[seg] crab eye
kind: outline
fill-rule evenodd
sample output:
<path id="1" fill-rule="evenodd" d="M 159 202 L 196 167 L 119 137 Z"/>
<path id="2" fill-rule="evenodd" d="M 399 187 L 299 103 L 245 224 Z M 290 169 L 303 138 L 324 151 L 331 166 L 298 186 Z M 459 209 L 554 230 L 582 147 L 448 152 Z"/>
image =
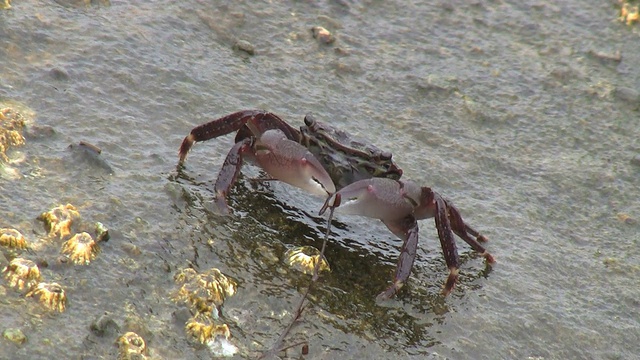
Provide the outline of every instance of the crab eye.
<path id="1" fill-rule="evenodd" d="M 391 160 L 392 156 L 393 155 L 389 152 L 385 151 L 380 153 L 380 159 L 383 160 Z"/>
<path id="2" fill-rule="evenodd" d="M 304 119 L 305 124 L 306 126 L 311 127 L 315 126 L 316 122 L 316 121 L 313 115 L 311 114 L 307 114 Z"/>

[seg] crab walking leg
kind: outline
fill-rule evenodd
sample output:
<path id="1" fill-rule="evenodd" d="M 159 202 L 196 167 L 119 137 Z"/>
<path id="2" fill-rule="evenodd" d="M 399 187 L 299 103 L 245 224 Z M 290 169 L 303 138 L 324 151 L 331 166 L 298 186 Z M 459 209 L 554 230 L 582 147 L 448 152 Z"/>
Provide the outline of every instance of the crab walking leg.
<path id="1" fill-rule="evenodd" d="M 477 252 L 486 259 L 487 263 L 495 263 L 495 260 L 491 254 L 486 251 L 486 249 L 478 242 L 486 242 L 487 238 L 483 235 L 480 234 L 472 228 L 465 224 L 459 212 L 455 207 L 445 200 L 445 204 L 448 210 L 451 226 L 454 233 L 462 239 Z M 470 236 L 470 234 L 476 237 L 475 239 Z"/>
<path id="2" fill-rule="evenodd" d="M 233 146 L 225 159 L 215 184 L 214 189 L 216 196 L 216 203 L 220 211 L 225 214 L 229 212 L 226 200 L 226 196 L 236 180 L 243 163 L 243 155 L 246 153 L 251 151 L 253 140 L 252 138 L 245 138 Z"/>
<path id="3" fill-rule="evenodd" d="M 433 200 L 435 203 L 435 221 L 437 230 L 445 260 L 450 273 L 444 287 L 443 292 L 445 296 L 449 294 L 457 282 L 459 271 L 459 257 L 449 218 L 448 209 L 445 200 L 438 194 L 432 191 Z"/>
<path id="4" fill-rule="evenodd" d="M 239 130 L 245 126 L 252 130 L 253 134 L 259 134 L 269 129 L 280 129 L 288 138 L 297 140 L 299 137 L 298 131 L 274 114 L 260 110 L 244 110 L 223 117 L 198 126 L 192 129 L 189 135 L 185 137 L 180 147 L 179 154 L 179 165 L 183 164 L 190 149 L 196 142 L 200 142 L 212 139 Z M 236 143 L 240 140 L 236 138 Z M 249 132 L 242 132 L 245 134 Z"/>
<path id="5" fill-rule="evenodd" d="M 408 278 L 414 263 L 417 251 L 418 239 L 418 234 L 419 230 L 417 222 L 414 216 L 410 215 L 398 221 L 388 222 L 383 221 L 390 231 L 403 240 L 403 244 L 401 250 L 392 284 L 383 292 L 378 295 L 377 300 L 385 300 L 390 298 L 396 294 L 402 287 Z"/>
<path id="6" fill-rule="evenodd" d="M 255 149 L 255 154 L 258 164 L 272 177 L 316 195 L 325 197 L 336 192 L 335 186 L 329 175 L 320 163 L 309 150 L 297 142 L 287 139 L 284 133 L 279 130 L 267 130 L 260 138 L 256 144 Z"/>
<path id="7" fill-rule="evenodd" d="M 480 242 L 488 242 L 488 238 L 485 236 L 481 234 L 476 230 L 469 226 L 465 224 L 465 228 L 467 233 L 473 236 L 475 236 L 477 241 Z"/>

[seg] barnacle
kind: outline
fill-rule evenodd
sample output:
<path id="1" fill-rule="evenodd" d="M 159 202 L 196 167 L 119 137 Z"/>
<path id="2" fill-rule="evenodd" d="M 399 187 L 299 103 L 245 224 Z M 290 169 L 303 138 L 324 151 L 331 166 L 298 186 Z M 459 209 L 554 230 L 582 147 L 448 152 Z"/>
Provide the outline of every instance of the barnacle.
<path id="1" fill-rule="evenodd" d="M 67 241 L 63 243 L 61 253 L 71 259 L 72 262 L 78 265 L 87 265 L 94 259 L 95 259 L 100 249 L 96 241 L 91 236 L 91 235 L 85 232 L 82 232 L 75 235 Z"/>
<path id="2" fill-rule="evenodd" d="M 195 278 L 198 274 L 197 271 L 191 268 L 186 268 L 178 270 L 174 276 L 174 281 L 178 284 L 183 284 L 190 281 Z"/>
<path id="3" fill-rule="evenodd" d="M 301 246 L 288 250 L 284 255 L 284 260 L 287 265 L 305 274 L 313 274 L 316 264 L 320 258 L 320 251 L 312 246 Z M 319 267 L 319 271 L 330 270 L 327 260 L 323 257 Z"/>
<path id="4" fill-rule="evenodd" d="M 215 357 L 227 357 L 235 355 L 238 351 L 238 349 L 230 340 L 231 334 L 227 324 L 216 324 L 209 318 L 204 318 L 201 316 L 197 316 L 192 318 L 186 323 L 185 330 L 189 336 L 203 344 L 206 344 Z"/>
<path id="5" fill-rule="evenodd" d="M 60 235 L 60 240 L 71 233 L 71 225 L 75 220 L 80 218 L 80 215 L 75 206 L 68 204 L 66 205 L 61 205 L 41 214 L 37 219 L 44 221 L 46 230 L 48 231 L 50 236 Z"/>
<path id="6" fill-rule="evenodd" d="M 37 285 L 40 280 L 40 272 L 38 266 L 33 261 L 22 258 L 15 258 L 10 263 L 10 264 L 3 269 L 4 276 L 8 280 L 10 287 L 16 287 L 21 290 L 25 288 L 30 289 Z"/>
<path id="7" fill-rule="evenodd" d="M 233 296 L 236 292 L 237 288 L 236 282 L 228 278 L 216 268 L 213 268 L 201 274 L 198 278 L 199 284 L 207 291 L 209 298 L 213 300 L 214 303 L 221 305 L 227 297 Z"/>
<path id="8" fill-rule="evenodd" d="M 629 3 L 623 3 L 620 11 L 620 15 L 619 20 L 626 23 L 627 25 L 631 25 L 636 22 L 640 20 L 640 13 L 638 5 L 633 6 Z"/>
<path id="9" fill-rule="evenodd" d="M 25 121 L 23 117 L 20 113 L 9 107 L 0 109 L 0 159 L 7 161 L 9 160 L 6 155 L 6 151 L 13 146 L 19 146 L 24 144 L 24 138 L 22 135 L 22 130 L 25 125 Z"/>
<path id="10" fill-rule="evenodd" d="M 59 284 L 55 283 L 39 283 L 37 287 L 30 291 L 26 296 L 29 297 L 37 297 L 41 303 L 49 309 L 54 311 L 63 312 L 66 307 L 66 301 L 67 299 L 63 288 Z"/>
<path id="11" fill-rule="evenodd" d="M 198 273 L 192 269 L 184 269 L 177 272 L 174 277 L 175 282 L 183 284 L 179 290 L 173 296 L 174 301 L 184 302 L 195 311 L 199 313 L 207 313 L 214 318 L 218 318 L 219 308 L 227 297 L 233 296 L 236 292 L 237 288 L 236 282 L 228 278 L 217 269 L 213 268 L 203 273 Z"/>
<path id="12" fill-rule="evenodd" d="M 0 245 L 7 247 L 11 249 L 21 249 L 23 250 L 28 248 L 28 243 L 26 239 L 18 230 L 9 228 L 0 228 Z"/>
<path id="13" fill-rule="evenodd" d="M 116 343 L 119 348 L 118 360 L 142 359 L 146 359 L 147 352 L 147 348 L 144 339 L 134 332 L 128 332 L 116 339 Z"/>
<path id="14" fill-rule="evenodd" d="M 205 319 L 199 319 L 195 317 L 189 319 L 186 324 L 185 329 L 188 335 L 192 336 L 195 339 L 204 344 L 212 340 L 216 337 L 221 336 L 226 339 L 230 339 L 230 332 L 229 328 L 227 324 L 215 324 Z"/>

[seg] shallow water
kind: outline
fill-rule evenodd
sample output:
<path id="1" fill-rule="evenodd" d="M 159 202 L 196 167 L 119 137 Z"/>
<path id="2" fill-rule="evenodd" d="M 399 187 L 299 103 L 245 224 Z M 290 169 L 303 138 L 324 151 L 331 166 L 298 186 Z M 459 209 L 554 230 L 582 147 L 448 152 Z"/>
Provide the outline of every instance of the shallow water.
<path id="1" fill-rule="evenodd" d="M 46 235 L 36 216 L 60 203 L 74 203 L 86 221 L 101 221 L 109 227 L 112 237 L 89 267 L 75 267 L 56 263 L 60 241 L 48 240 L 32 257 L 49 262 L 42 275 L 63 285 L 69 298 L 66 313 L 50 315 L 36 302 L 0 282 L 0 327 L 21 329 L 29 339 L 20 346 L 1 338 L 0 358 L 114 358 L 116 333 L 98 337 L 88 325 L 107 311 L 123 330 L 132 329 L 145 337 L 153 358 L 211 358 L 208 350 L 187 340 L 179 306 L 170 300 L 175 270 L 188 266 L 203 270 L 215 267 L 239 282 L 238 294 L 225 303 L 223 316 L 240 351 L 237 358 L 254 358 L 273 344 L 288 321 L 309 278 L 286 269 L 279 259 L 289 247 L 321 244 L 325 220 L 316 215 L 322 201 L 283 184 L 251 182 L 260 172 L 249 165 L 228 198 L 233 214 L 224 218 L 211 210 L 213 182 L 234 137 L 195 145 L 181 174 L 176 173 L 178 145 L 193 126 L 241 109 L 266 108 L 298 127 L 307 112 L 393 152 L 406 177 L 433 188 L 456 203 L 466 221 L 492 239 L 486 246 L 498 262 L 490 271 L 466 245 L 459 245 L 463 260 L 460 282 L 447 299 L 439 294 L 447 274 L 433 222 L 422 220 L 417 260 L 408 284 L 395 300 L 376 304 L 373 297 L 390 281 L 400 245 L 379 221 L 339 215 L 326 253 L 332 270 L 313 293 L 311 304 L 287 342 L 310 341 L 309 359 L 333 358 L 574 359 L 632 359 L 640 353 L 639 276 L 640 165 L 639 27 L 616 22 L 616 1 L 484 1 L 395 2 L 327 1 L 322 2 L 154 1 L 84 6 L 72 1 L 41 2 L 24 0 L 0 12 L 0 102 L 33 111 L 32 127 L 51 127 L 55 133 L 33 132 L 25 145 L 9 153 L 19 177 L 5 168 L 0 179 L 0 227 L 16 227 L 34 242 Z M 67 149 L 81 140 L 97 145 L 114 172 Z M 319 44 L 311 35 L 312 26 L 325 26 L 338 40 L 332 45 Z M 257 49 L 254 56 L 232 49 L 237 39 L 248 40 Z M 299 357 L 299 346 L 287 351 L 287 356 Z"/>

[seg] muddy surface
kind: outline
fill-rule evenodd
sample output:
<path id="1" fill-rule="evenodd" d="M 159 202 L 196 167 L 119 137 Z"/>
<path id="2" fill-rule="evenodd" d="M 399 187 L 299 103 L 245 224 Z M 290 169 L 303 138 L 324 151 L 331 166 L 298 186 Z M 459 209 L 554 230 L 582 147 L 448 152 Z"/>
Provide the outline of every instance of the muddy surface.
<path id="1" fill-rule="evenodd" d="M 288 342 L 309 341 L 308 359 L 354 358 L 547 359 L 630 359 L 639 354 L 640 236 L 640 72 L 640 26 L 620 23 L 618 1 L 436 1 L 432 2 L 370 1 L 269 2 L 239 1 L 61 1 L 47 2 L 23 0 L 0 12 L 0 103 L 25 114 L 24 144 L 8 150 L 0 175 L 0 226 L 17 228 L 33 243 L 48 236 L 37 216 L 59 204 L 74 203 L 84 219 L 105 223 L 112 237 L 89 266 L 59 263 L 61 240 L 51 239 L 28 257 L 49 265 L 41 268 L 42 276 L 63 286 L 67 296 L 66 312 L 54 314 L 0 280 L 0 332 L 23 333 L 25 341 L 0 338 L 0 359 L 115 358 L 117 337 L 130 330 L 144 337 L 150 358 L 209 359 L 211 351 L 186 337 L 184 309 L 171 300 L 174 273 L 188 266 L 203 272 L 214 267 L 238 283 L 237 294 L 225 301 L 221 318 L 229 327 L 238 358 L 255 358 L 277 340 L 309 279 L 281 262 L 286 250 L 302 245 L 321 246 L 325 223 L 317 213 L 323 201 L 281 183 L 250 181 L 261 172 L 248 165 L 228 198 L 232 215 L 224 217 L 212 210 L 213 184 L 234 136 L 195 145 L 182 172 L 176 172 L 178 146 L 191 127 L 242 109 L 268 109 L 298 127 L 307 112 L 392 152 L 405 177 L 433 188 L 456 205 L 467 222 L 491 238 L 487 246 L 498 262 L 491 270 L 461 241 L 462 265 L 460 283 L 446 299 L 439 294 L 447 273 L 433 221 L 422 221 L 417 259 L 409 282 L 396 299 L 379 304 L 373 299 L 391 280 L 400 244 L 378 220 L 338 215 L 327 250 L 331 273 L 325 273 L 301 322 L 288 337 Z M 80 140 L 99 147 L 101 153 L 77 151 Z M 111 326 L 97 332 L 91 324 L 100 319 Z M 16 254 L 3 250 L 1 268 Z M 300 345 L 281 355 L 300 357 Z"/>

